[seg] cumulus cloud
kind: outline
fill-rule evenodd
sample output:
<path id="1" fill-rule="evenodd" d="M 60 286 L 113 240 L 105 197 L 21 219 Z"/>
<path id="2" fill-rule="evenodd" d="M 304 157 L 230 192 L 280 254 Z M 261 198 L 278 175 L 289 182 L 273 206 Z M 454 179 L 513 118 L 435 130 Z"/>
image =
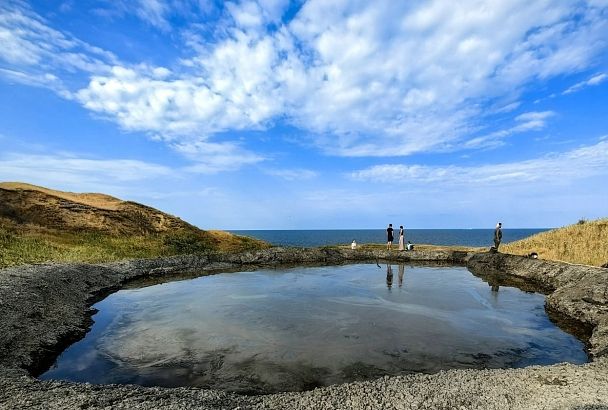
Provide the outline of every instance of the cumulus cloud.
<path id="1" fill-rule="evenodd" d="M 608 175 L 608 140 L 602 139 L 597 144 L 590 146 L 585 146 L 563 153 L 544 156 L 540 158 L 519 162 L 485 165 L 472 167 L 452 166 L 443 167 L 439 166 L 410 165 L 402 164 L 389 164 L 379 165 L 350 173 L 348 177 L 358 181 L 391 182 L 400 181 L 404 184 L 438 184 L 445 187 L 480 185 L 504 185 L 523 184 L 533 182 L 548 184 L 554 183 L 565 184 L 577 180 L 599 175 Z"/>
<path id="2" fill-rule="evenodd" d="M 547 118 L 516 117 L 513 128 L 492 134 L 484 120 L 487 108 L 502 100 L 513 101 L 532 82 L 588 69 L 597 55 L 607 49 L 608 21 L 604 18 L 608 6 L 597 1 L 563 2 L 517 0 L 504 3 L 485 0 L 412 2 L 307 1 L 289 21 L 282 19 L 288 2 L 280 0 L 228 2 L 213 31 L 197 22 L 186 29 L 189 57 L 169 63 L 167 68 L 114 62 L 109 69 L 93 71 L 80 56 L 72 65 L 90 74 L 89 84 L 73 93 L 86 108 L 120 124 L 124 129 L 158 135 L 175 146 L 196 142 L 207 145 L 217 133 L 238 130 L 264 130 L 282 121 L 303 130 L 320 150 L 337 156 L 395 156 L 465 147 L 488 147 L 488 141 L 502 139 L 514 133 L 542 129 Z M 72 46 L 60 44 L 74 40 L 47 27 L 42 19 L 22 12 L 39 31 L 50 30 L 52 40 L 13 34 L 10 28 L 22 24 L 14 20 L 4 21 L 10 46 L 3 59 L 24 65 L 35 64 L 48 47 L 64 61 Z M 179 1 L 138 0 L 138 16 L 164 31 L 169 23 L 168 16 L 177 9 Z M 504 113 L 518 108 L 512 103 L 504 107 Z M 481 131 L 490 136 L 470 140 Z M 251 163 L 257 162 L 250 153 Z"/>
<path id="3" fill-rule="evenodd" d="M 476 128 L 483 103 L 524 87 L 528 81 L 578 71 L 588 66 L 593 55 L 605 47 L 606 24 L 598 9 L 590 5 L 579 7 L 581 21 L 571 20 L 572 5 L 547 2 L 527 2 L 493 3 L 476 1 L 472 4 L 433 2 L 415 5 L 397 5 L 393 2 L 355 3 L 330 3 L 313 0 L 305 3 L 293 20 L 270 32 L 260 32 L 258 28 L 266 22 L 261 4 L 254 2 L 229 3 L 228 9 L 233 19 L 226 36 L 189 60 L 191 71 L 186 75 L 178 72 L 176 80 L 150 81 L 144 73 L 135 70 L 128 79 L 115 69 L 108 77 L 95 77 L 79 97 L 91 109 L 110 115 L 126 127 L 149 128 L 161 132 L 192 129 L 208 134 L 229 129 L 262 129 L 271 126 L 278 117 L 316 134 L 315 142 L 328 153 L 347 156 L 400 155 L 436 149 L 462 138 Z M 513 133 L 536 128 L 543 120 L 523 122 Z M 140 115 L 151 100 L 153 109 L 144 120 Z M 122 90 L 136 88 L 146 92 L 116 92 L 117 87 Z M 179 104 L 172 94 L 180 94 L 183 104 Z M 157 107 L 153 102 L 172 101 Z"/>

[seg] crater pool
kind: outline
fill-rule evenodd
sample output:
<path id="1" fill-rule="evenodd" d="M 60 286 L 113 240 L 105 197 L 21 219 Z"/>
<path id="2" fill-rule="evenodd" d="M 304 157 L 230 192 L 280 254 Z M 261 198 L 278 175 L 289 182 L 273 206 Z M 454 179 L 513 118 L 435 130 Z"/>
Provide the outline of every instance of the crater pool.
<path id="1" fill-rule="evenodd" d="M 374 263 L 333 266 L 284 268 L 220 274 L 118 291 L 95 305 L 94 325 L 86 337 L 64 351 L 51 369 L 39 378 L 98 383 L 129 383 L 150 386 L 197 386 L 251 394 L 305 390 L 324 385 L 416 372 L 430 373 L 451 368 L 502 368 L 561 362 L 583 363 L 588 360 L 582 342 L 559 328 L 548 317 L 544 308 L 544 295 L 488 283 L 461 267 L 431 267 Z"/>

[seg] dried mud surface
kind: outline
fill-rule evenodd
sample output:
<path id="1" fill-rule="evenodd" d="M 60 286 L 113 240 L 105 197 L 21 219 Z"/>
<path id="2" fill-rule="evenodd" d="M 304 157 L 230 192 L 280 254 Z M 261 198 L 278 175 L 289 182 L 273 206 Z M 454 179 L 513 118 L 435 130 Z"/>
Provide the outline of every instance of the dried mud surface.
<path id="1" fill-rule="evenodd" d="M 528 259 L 511 255 L 483 253 L 475 255 L 452 251 L 402 252 L 368 251 L 322 248 L 311 249 L 273 248 L 268 250 L 234 255 L 194 255 L 151 260 L 136 260 L 99 265 L 77 264 L 30 265 L 0 270 L 0 408 L 74 408 L 177 409 L 188 408 L 211 409 L 467 409 L 608 409 L 608 269 Z M 34 377 L 46 369 L 66 346 L 84 336 L 91 324 L 91 305 L 132 280 L 150 277 L 168 278 L 181 275 L 276 264 L 343 263 L 368 260 L 423 261 L 466 264 L 475 275 L 492 275 L 493 280 L 506 281 L 519 277 L 529 287 L 547 292 L 547 308 L 590 331 L 588 343 L 592 362 L 582 365 L 560 364 L 551 366 L 498 370 L 450 370 L 431 375 L 418 374 L 331 386 L 300 393 L 284 393 L 262 396 L 242 396 L 221 391 L 192 388 L 150 388 L 128 385 L 96 385 L 55 381 L 40 381 Z"/>

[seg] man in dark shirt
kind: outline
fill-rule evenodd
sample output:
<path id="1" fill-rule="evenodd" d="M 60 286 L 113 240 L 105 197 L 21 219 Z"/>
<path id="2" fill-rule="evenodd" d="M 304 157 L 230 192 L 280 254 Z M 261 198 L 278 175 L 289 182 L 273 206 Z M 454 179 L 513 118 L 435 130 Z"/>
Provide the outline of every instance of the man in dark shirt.
<path id="1" fill-rule="evenodd" d="M 388 228 L 387 229 L 387 250 L 391 250 L 392 249 L 393 235 L 393 231 L 392 224 L 389 224 Z"/>
<path id="2" fill-rule="evenodd" d="M 496 251 L 498 251 L 499 246 L 502 238 L 502 232 L 501 227 L 502 229 L 502 224 L 499 222 L 496 226 L 494 234 L 494 242 Z"/>

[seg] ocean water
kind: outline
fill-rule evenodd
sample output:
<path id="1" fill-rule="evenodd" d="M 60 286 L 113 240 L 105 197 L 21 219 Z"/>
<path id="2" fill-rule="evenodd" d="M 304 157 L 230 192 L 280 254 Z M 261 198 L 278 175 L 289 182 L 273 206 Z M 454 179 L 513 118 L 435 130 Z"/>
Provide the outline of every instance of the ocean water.
<path id="1" fill-rule="evenodd" d="M 370 243 L 386 243 L 386 229 L 354 229 L 352 230 L 235 230 L 229 231 L 235 234 L 247 236 L 263 240 L 277 246 L 312 247 L 339 244 L 350 244 L 354 238 L 359 244 Z M 450 246 L 455 245 L 480 247 L 487 246 L 493 246 L 493 237 L 494 229 L 405 229 L 405 240 L 417 244 L 445 245 Z M 542 229 L 503 229 L 503 243 L 515 241 L 550 229 L 544 228 Z M 398 225 L 395 231 L 396 244 L 398 240 Z"/>

